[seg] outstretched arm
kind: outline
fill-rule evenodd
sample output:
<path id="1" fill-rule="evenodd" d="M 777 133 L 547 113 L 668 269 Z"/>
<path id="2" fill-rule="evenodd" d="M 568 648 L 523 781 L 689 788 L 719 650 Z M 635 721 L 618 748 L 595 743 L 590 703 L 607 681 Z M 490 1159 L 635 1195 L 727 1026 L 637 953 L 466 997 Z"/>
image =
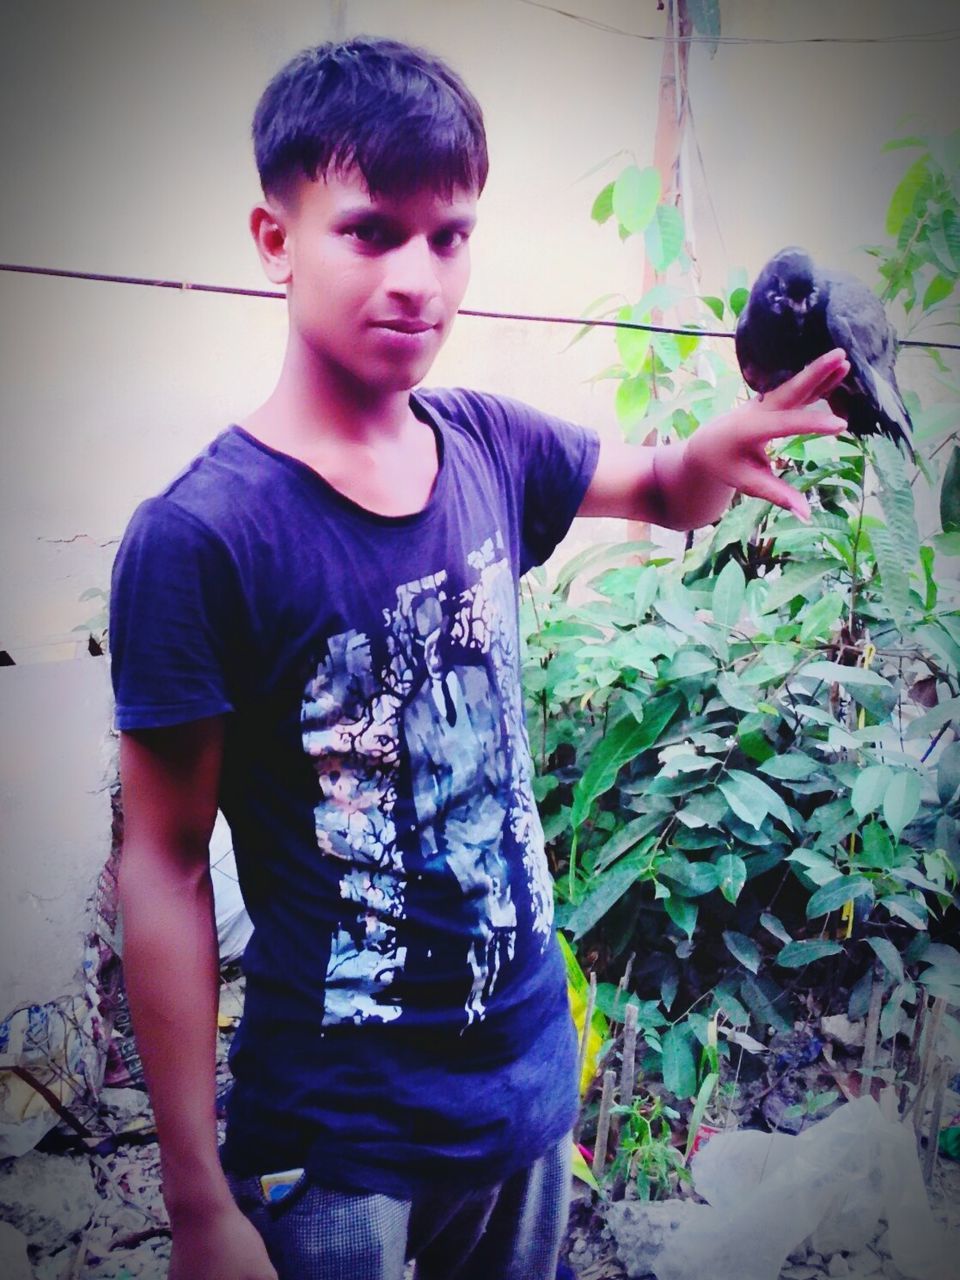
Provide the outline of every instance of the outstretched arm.
<path id="1" fill-rule="evenodd" d="M 170 1280 L 277 1280 L 259 1234 L 236 1207 L 219 1163 L 215 1111 L 215 1055 L 219 968 L 212 886 L 209 871 L 209 840 L 216 815 L 223 742 L 222 718 L 122 735 L 120 759 L 125 831 L 119 876 L 124 935 L 123 965 L 136 1037 L 157 1122 L 165 1198 L 174 1234 Z"/>
<path id="2" fill-rule="evenodd" d="M 760 399 L 754 399 L 705 424 L 683 443 L 649 447 L 603 442 L 597 467 L 578 514 L 586 516 L 610 516 L 652 523 L 679 530 L 696 529 L 719 518 L 737 491 L 765 499 L 794 512 L 803 520 L 810 518 L 805 497 L 772 472 L 766 448 L 775 439 L 801 434 L 837 435 L 847 424 L 829 412 L 806 408 L 831 394 L 850 370 L 845 353 L 838 349 L 821 356 L 794 377 Z"/>

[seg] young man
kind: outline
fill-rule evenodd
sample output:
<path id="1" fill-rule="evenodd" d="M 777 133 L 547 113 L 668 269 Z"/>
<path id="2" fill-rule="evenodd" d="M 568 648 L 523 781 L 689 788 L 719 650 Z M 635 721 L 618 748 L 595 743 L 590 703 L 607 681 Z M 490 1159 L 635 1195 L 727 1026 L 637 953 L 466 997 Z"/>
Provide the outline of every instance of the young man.
<path id="1" fill-rule="evenodd" d="M 253 132 L 264 193 L 250 224 L 267 278 L 287 289 L 290 337 L 277 386 L 265 404 L 219 436 L 162 494 L 136 511 L 116 561 L 111 629 L 126 831 L 121 872 L 126 978 L 158 1127 L 178 1280 L 400 1280 L 405 1257 L 416 1257 L 422 1280 L 552 1280 L 567 1210 L 569 1133 L 576 1109 L 574 1042 L 522 717 L 516 593 L 520 574 L 549 555 L 576 514 L 626 517 L 686 529 L 717 519 L 736 488 L 805 513 L 805 499 L 769 470 L 767 443 L 795 432 L 836 433 L 841 420 L 804 407 L 829 392 L 847 371 L 842 352 L 830 353 L 777 391 L 701 428 L 686 444 L 652 449 L 600 444 L 595 434 L 491 395 L 417 390 L 450 328 L 468 282 L 468 244 L 488 166 L 480 108 L 455 75 L 433 57 L 390 42 L 358 40 L 303 52 L 277 75 L 258 105 Z M 254 933 L 245 957 L 246 1011 L 235 1044 L 223 1168 L 217 1149 L 213 1070 L 218 974 L 206 844 L 219 804 L 228 817 Z"/>

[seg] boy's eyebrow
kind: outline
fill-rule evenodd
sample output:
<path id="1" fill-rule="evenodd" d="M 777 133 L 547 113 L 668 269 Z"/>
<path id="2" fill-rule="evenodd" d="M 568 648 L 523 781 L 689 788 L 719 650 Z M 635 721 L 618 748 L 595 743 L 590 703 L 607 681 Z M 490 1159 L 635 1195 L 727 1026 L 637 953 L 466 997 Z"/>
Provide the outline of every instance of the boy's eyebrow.
<path id="1" fill-rule="evenodd" d="M 338 221 L 346 222 L 378 220 L 392 224 L 398 220 L 396 216 L 388 210 L 367 204 L 343 209 L 338 213 Z M 439 223 L 446 229 L 469 231 L 475 227 L 477 220 L 476 214 L 464 213 L 439 218 Z"/>

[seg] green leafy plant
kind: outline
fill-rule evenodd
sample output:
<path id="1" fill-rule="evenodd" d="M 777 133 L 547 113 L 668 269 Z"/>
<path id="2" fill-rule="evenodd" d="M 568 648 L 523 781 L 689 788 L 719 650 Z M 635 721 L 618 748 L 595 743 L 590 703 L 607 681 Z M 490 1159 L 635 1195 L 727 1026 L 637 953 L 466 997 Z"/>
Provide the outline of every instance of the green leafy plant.
<path id="1" fill-rule="evenodd" d="M 639 542 L 589 548 L 549 580 L 543 572 L 528 578 L 524 601 L 528 719 L 560 923 L 586 964 L 613 980 L 633 952 L 633 994 L 601 979 L 597 1005 L 616 1023 L 629 999 L 637 1002 L 645 1070 L 680 1100 L 693 1100 L 730 1051 L 725 1038 L 704 1063 L 711 1018 L 758 1036 L 789 1030 L 811 985 L 862 1018 L 877 960 L 885 989 L 880 1037 L 890 1040 L 905 1029 L 928 991 L 960 1000 L 960 956 L 947 942 L 960 858 L 960 618 L 954 558 L 960 551 L 960 393 L 941 359 L 940 399 L 924 406 L 908 391 L 921 465 L 913 468 L 888 440 L 799 438 L 780 449 L 785 474 L 812 502 L 811 524 L 755 499 L 742 499 L 679 555 Z M 891 200 L 892 245 L 873 249 L 889 299 L 919 325 L 957 325 L 957 146 L 910 139 L 923 153 Z M 601 375 L 618 379 L 617 409 L 627 434 L 652 422 L 662 435 L 684 435 L 745 391 L 727 358 L 706 349 L 693 321 L 689 337 L 620 331 L 617 363 Z M 625 170 L 593 206 L 598 221 L 616 217 L 622 236 L 644 234 L 648 253 L 657 252 L 655 184 L 640 171 Z M 725 297 L 699 299 L 712 318 L 730 323 L 746 300 L 746 279 L 734 276 Z M 679 299 L 657 290 L 617 315 L 639 323 Z M 939 488 L 940 527 L 930 528 L 929 501 L 916 496 L 924 485 Z"/>
<path id="2" fill-rule="evenodd" d="M 670 1121 L 679 1119 L 678 1113 L 653 1094 L 635 1097 L 631 1105 L 613 1108 L 613 1114 L 620 1117 L 622 1125 L 617 1153 L 608 1174 L 608 1182 L 621 1178 L 635 1188 L 638 1198 L 644 1201 L 665 1199 L 674 1194 L 679 1183 L 690 1182 L 690 1174 L 685 1165 L 684 1157 L 674 1142 Z"/>

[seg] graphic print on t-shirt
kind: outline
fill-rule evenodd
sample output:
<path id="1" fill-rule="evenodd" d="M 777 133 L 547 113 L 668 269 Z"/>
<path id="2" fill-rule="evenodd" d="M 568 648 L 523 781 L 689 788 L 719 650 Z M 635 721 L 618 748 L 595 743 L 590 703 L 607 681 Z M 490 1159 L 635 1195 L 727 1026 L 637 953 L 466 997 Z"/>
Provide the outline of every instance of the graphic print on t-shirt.
<path id="1" fill-rule="evenodd" d="M 514 580 L 499 533 L 466 558 L 476 581 L 452 598 L 445 569 L 399 586 L 394 608 L 384 610 L 384 646 L 353 630 L 334 637 L 306 690 L 301 710 L 302 744 L 313 762 L 321 791 L 314 818 L 319 851 L 344 863 L 339 882 L 344 911 L 331 944 L 325 987 L 324 1023 L 391 1021 L 403 1014 L 398 984 L 408 957 L 397 926 L 405 919 L 408 877 L 455 877 L 460 892 L 454 929 L 463 937 L 469 986 L 465 1002 L 466 1025 L 483 1017 L 503 966 L 513 956 L 517 935 L 516 875 L 526 878 L 532 929 L 545 949 L 552 925 L 552 892 L 539 819 L 532 796 L 529 753 L 509 744 L 525 742 L 519 681 Z M 398 840 L 397 774 L 409 768 L 418 848 L 414 867 L 409 843 Z"/>

